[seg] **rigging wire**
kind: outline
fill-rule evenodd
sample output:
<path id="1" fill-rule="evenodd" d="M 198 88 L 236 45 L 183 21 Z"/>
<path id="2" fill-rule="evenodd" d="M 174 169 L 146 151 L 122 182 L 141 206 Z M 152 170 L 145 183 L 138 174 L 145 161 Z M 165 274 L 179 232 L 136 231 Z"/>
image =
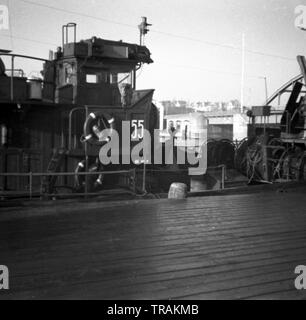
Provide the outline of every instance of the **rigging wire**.
<path id="1" fill-rule="evenodd" d="M 39 3 L 29 0 L 16 0 L 22 2 L 36 6 L 43 7 L 53 10 L 72 14 L 105 22 L 108 23 L 129 27 L 134 29 L 137 27 L 135 25 L 120 22 L 91 15 L 74 11 L 53 6 L 45 4 Z M 219 47 L 236 50 L 241 50 L 241 47 L 213 42 L 201 39 L 198 39 L 186 36 L 161 31 L 152 29 L 151 32 L 154 33 L 164 35 L 169 37 L 178 38 L 184 39 L 190 41 L 197 42 L 212 46 Z M 251 50 L 246 48 L 245 51 L 251 54 L 263 56 L 268 57 L 281 59 L 289 61 L 295 61 L 295 59 L 288 57 L 275 54 L 258 51 Z"/>

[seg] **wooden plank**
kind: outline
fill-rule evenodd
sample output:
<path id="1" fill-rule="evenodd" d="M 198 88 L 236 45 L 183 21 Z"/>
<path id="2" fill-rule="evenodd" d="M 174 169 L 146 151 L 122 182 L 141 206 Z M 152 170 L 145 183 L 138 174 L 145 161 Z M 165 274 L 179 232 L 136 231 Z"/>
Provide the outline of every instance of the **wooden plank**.
<path id="1" fill-rule="evenodd" d="M 126 201 L 115 203 L 81 203 L 50 207 L 46 206 L 0 209 L 0 241 L 1 263 L 9 265 L 11 273 L 11 291 L 0 295 L 0 298 L 22 299 L 27 298 L 101 298 L 105 299 L 132 298 L 166 299 L 173 298 L 189 299 L 224 298 L 258 298 L 291 297 L 295 299 L 306 298 L 305 293 L 294 289 L 294 267 L 303 263 L 306 250 L 306 216 L 304 212 L 304 194 L 300 192 L 284 194 L 271 192 L 266 194 L 206 197 L 193 198 L 182 201 L 154 200 L 142 201 Z"/>

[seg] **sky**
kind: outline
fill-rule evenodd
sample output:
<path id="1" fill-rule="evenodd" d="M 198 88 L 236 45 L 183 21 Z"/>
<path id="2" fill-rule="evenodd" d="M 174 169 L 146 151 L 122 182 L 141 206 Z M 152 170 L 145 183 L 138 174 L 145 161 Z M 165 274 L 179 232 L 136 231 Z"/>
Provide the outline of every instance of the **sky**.
<path id="1" fill-rule="evenodd" d="M 195 101 L 227 101 L 233 99 L 240 99 L 241 93 L 242 49 L 242 35 L 245 34 L 245 78 L 243 95 L 246 106 L 262 104 L 265 99 L 265 77 L 267 81 L 269 95 L 295 75 L 300 73 L 295 57 L 300 54 L 306 54 L 306 32 L 296 28 L 294 24 L 296 17 L 295 8 L 299 5 L 306 5 L 306 0 L 130 0 L 0 0 L 0 5 L 8 5 L 10 17 L 10 30 L 0 30 L 0 48 L 12 50 L 16 53 L 48 58 L 49 50 L 61 45 L 61 26 L 69 22 L 78 23 L 77 40 L 90 38 L 95 36 L 107 39 L 120 40 L 135 43 L 139 43 L 139 31 L 137 27 L 142 16 L 146 16 L 152 25 L 151 30 L 146 37 L 145 43 L 152 53 L 154 64 L 145 65 L 138 76 L 138 89 L 156 89 L 155 100 L 173 99 Z M 40 65 L 21 65 L 28 72 L 40 69 Z"/>

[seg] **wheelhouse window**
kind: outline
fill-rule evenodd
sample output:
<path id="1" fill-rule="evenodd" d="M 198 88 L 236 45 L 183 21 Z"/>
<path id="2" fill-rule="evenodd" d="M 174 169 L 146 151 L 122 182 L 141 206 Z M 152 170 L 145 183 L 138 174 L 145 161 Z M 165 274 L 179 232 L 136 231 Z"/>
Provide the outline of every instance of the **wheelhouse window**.
<path id="1" fill-rule="evenodd" d="M 87 74 L 86 77 L 86 83 L 93 84 L 99 83 L 98 82 L 98 76 L 95 74 Z"/>
<path id="2" fill-rule="evenodd" d="M 87 84 L 94 84 L 109 83 L 109 73 L 107 72 L 99 72 L 87 71 L 86 73 L 85 80 Z"/>
<path id="3" fill-rule="evenodd" d="M 60 65 L 59 68 L 57 75 L 58 79 L 58 83 L 61 85 L 68 85 L 66 84 L 74 85 L 76 81 L 76 67 L 74 63 L 64 63 Z"/>
<path id="4" fill-rule="evenodd" d="M 132 85 L 132 73 L 130 72 L 126 73 L 112 73 L 111 76 L 111 84 L 123 84 L 123 83 Z"/>
<path id="5" fill-rule="evenodd" d="M 65 78 L 65 83 L 68 84 L 72 84 L 73 70 L 73 66 L 71 65 L 65 65 L 64 69 L 65 75 L 64 74 Z"/>

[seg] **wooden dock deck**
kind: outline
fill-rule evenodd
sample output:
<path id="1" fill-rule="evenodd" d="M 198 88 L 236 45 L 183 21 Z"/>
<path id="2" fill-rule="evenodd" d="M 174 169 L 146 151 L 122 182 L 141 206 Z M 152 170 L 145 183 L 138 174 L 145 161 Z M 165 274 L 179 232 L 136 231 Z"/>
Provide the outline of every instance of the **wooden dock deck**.
<path id="1" fill-rule="evenodd" d="M 10 272 L 10 291 L 0 291 L 0 299 L 275 299 L 306 299 L 306 290 L 299 291 L 294 288 L 295 270 L 296 265 L 306 265 L 306 226 L 305 189 L 285 193 L 269 192 L 260 194 L 200 197 L 176 201 L 161 200 L 125 201 L 114 203 L 88 203 L 76 202 L 71 204 L 25 208 L 0 208 L 0 264 L 8 265 Z"/>

